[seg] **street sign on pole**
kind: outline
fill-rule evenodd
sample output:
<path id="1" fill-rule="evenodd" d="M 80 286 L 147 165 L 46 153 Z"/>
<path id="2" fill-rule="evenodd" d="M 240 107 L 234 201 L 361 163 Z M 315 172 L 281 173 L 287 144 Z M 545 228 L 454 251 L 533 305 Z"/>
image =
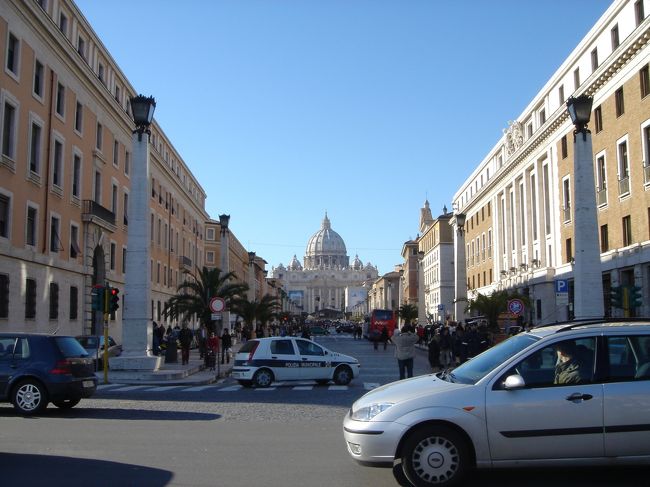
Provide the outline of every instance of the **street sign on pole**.
<path id="1" fill-rule="evenodd" d="M 209 307 L 212 313 L 220 313 L 225 310 L 225 301 L 223 298 L 219 297 L 212 297 L 209 303 Z"/>
<path id="2" fill-rule="evenodd" d="M 567 279 L 556 279 L 555 283 L 556 305 L 568 305 L 568 294 L 569 288 Z"/>
<path id="3" fill-rule="evenodd" d="M 220 320 L 222 317 L 222 313 L 212 313 L 211 316 L 211 320 L 213 321 Z"/>
<path id="4" fill-rule="evenodd" d="M 522 300 L 517 298 L 508 301 L 507 305 L 508 309 L 509 312 L 517 316 L 519 316 L 523 314 L 524 310 L 524 304 Z"/>

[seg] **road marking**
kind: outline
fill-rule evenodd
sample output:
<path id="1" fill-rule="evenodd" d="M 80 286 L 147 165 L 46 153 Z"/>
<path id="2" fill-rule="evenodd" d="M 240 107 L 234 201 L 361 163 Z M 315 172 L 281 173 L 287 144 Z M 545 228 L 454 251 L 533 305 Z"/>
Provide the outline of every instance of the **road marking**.
<path id="1" fill-rule="evenodd" d="M 97 386 L 97 390 L 103 390 L 115 388 L 120 386 L 120 384 L 102 384 Z"/>
<path id="2" fill-rule="evenodd" d="M 157 386 L 146 389 L 145 388 L 145 392 L 155 392 L 166 391 L 170 390 L 177 389 L 182 386 Z"/>
<path id="3" fill-rule="evenodd" d="M 303 391 L 308 391 L 313 390 L 313 386 L 297 386 L 292 389 L 296 390 Z"/>
<path id="4" fill-rule="evenodd" d="M 192 392 L 196 392 L 211 388 L 215 388 L 215 386 L 213 385 L 207 385 L 203 386 L 199 386 L 183 389 L 183 391 Z"/>
<path id="5" fill-rule="evenodd" d="M 333 385 L 328 387 L 328 390 L 348 390 L 348 386 L 345 386 Z"/>
<path id="6" fill-rule="evenodd" d="M 364 388 L 367 390 L 371 390 L 380 386 L 380 384 L 378 383 L 368 383 L 364 382 Z"/>
<path id="7" fill-rule="evenodd" d="M 229 387 L 221 388 L 217 389 L 220 391 L 229 392 L 237 391 L 243 388 L 243 386 L 239 385 L 235 385 Z"/>
<path id="8" fill-rule="evenodd" d="M 116 389 L 112 389 L 112 391 L 117 391 L 121 392 L 128 391 L 132 391 L 147 388 L 151 386 L 147 385 L 135 385 L 133 386 L 129 386 L 121 387 Z"/>
<path id="9" fill-rule="evenodd" d="M 256 388 L 253 390 L 260 391 L 274 391 L 278 388 L 274 387 L 268 387 L 266 388 Z"/>

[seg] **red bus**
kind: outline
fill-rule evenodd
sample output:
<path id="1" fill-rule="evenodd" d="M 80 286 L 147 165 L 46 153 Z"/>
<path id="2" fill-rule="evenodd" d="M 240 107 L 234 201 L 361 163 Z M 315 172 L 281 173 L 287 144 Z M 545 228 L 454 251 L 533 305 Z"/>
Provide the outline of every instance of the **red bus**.
<path id="1" fill-rule="evenodd" d="M 389 337 L 392 336 L 397 325 L 395 313 L 393 310 L 388 310 L 376 309 L 371 311 L 370 318 L 370 322 L 368 330 L 368 335 L 370 338 L 375 330 L 380 333 L 384 325 L 387 329 Z"/>

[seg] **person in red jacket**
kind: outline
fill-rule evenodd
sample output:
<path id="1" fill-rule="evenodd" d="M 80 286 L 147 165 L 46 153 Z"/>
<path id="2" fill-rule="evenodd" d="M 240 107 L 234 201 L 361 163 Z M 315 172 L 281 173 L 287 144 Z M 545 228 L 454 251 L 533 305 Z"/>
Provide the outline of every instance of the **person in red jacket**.
<path id="1" fill-rule="evenodd" d="M 218 356 L 220 341 L 218 336 L 212 331 L 207 341 L 206 362 L 206 367 L 210 367 L 210 370 L 215 370 L 216 364 L 216 357 Z"/>

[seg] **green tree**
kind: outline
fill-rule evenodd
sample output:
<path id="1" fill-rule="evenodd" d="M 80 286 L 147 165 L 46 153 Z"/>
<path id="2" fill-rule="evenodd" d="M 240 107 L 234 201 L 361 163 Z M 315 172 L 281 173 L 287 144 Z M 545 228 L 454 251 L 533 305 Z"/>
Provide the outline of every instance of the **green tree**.
<path id="1" fill-rule="evenodd" d="M 249 327 L 252 331 L 252 337 L 255 337 L 256 326 L 259 321 L 263 329 L 266 329 L 267 324 L 276 314 L 280 306 L 276 297 L 269 294 L 265 294 L 260 301 L 250 301 L 243 297 L 236 298 L 232 302 L 232 311 L 238 315 L 243 321 L 245 326 Z"/>
<path id="2" fill-rule="evenodd" d="M 488 330 L 499 333 L 500 329 L 498 322 L 499 314 L 507 312 L 507 304 L 509 300 L 516 298 L 521 299 L 527 308 L 530 304 L 530 300 L 525 296 L 520 295 L 515 292 L 508 293 L 507 289 L 495 292 L 490 295 L 486 295 L 479 293 L 475 299 L 469 299 L 465 312 L 474 313 L 478 316 L 485 316 L 488 323 Z"/>
<path id="3" fill-rule="evenodd" d="M 399 308 L 398 312 L 398 316 L 404 320 L 404 325 L 408 325 L 418 317 L 418 309 L 416 305 L 410 304 L 404 304 Z"/>
<path id="4" fill-rule="evenodd" d="M 177 294 L 171 297 L 165 304 L 163 311 L 163 316 L 176 320 L 187 320 L 196 315 L 200 322 L 206 325 L 210 331 L 216 331 L 211 316 L 211 312 L 209 308 L 209 302 L 212 297 L 222 297 L 229 308 L 231 304 L 248 290 L 248 286 L 243 283 L 235 282 L 236 276 L 233 272 L 224 273 L 218 268 L 210 268 L 204 267 L 193 272 L 185 271 L 185 279 L 177 288 Z"/>

